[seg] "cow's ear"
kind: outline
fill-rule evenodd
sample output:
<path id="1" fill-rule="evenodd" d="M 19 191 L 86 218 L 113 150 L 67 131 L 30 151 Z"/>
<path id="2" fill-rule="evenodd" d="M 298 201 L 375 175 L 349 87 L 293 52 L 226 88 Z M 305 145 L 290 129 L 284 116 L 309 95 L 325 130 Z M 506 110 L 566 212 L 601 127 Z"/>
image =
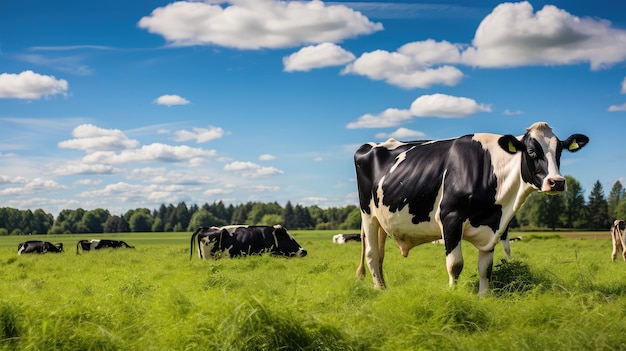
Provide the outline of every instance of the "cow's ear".
<path id="1" fill-rule="evenodd" d="M 498 143 L 502 149 L 511 154 L 514 154 L 520 151 L 526 150 L 525 149 L 525 145 L 514 136 L 512 135 L 503 135 L 498 141 Z"/>
<path id="2" fill-rule="evenodd" d="M 571 152 L 575 152 L 579 150 L 585 146 L 589 142 L 589 138 L 586 136 L 582 134 L 574 134 L 565 140 L 561 142 L 564 149 L 566 149 Z"/>

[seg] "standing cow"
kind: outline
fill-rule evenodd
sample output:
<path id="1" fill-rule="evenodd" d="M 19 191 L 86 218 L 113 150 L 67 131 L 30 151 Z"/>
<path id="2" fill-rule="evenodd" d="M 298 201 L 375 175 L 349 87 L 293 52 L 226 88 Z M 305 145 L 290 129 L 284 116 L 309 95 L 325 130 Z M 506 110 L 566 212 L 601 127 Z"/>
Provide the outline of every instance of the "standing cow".
<path id="1" fill-rule="evenodd" d="M 626 260 L 626 222 L 623 220 L 615 220 L 612 229 L 612 238 L 613 250 L 611 256 L 613 263 L 617 256 L 618 252 L 620 252 L 625 262 Z"/>
<path id="2" fill-rule="evenodd" d="M 492 267 L 494 246 L 502 236 L 515 213 L 532 192 L 558 193 L 565 190 L 565 180 L 559 171 L 562 149 L 575 153 L 590 141 L 586 135 L 575 134 L 563 141 L 559 140 L 547 123 L 537 122 L 527 129 L 526 133 L 520 137 L 480 133 L 444 140 L 402 142 L 391 139 L 379 144 L 369 143 L 360 147 L 354 156 L 362 221 L 362 253 L 357 275 L 364 276 L 364 260 L 368 264 L 375 287 L 386 288 L 383 272 L 384 246 L 387 235 L 394 238 L 404 258 L 414 246 L 444 238 L 449 284 L 455 284 L 463 268 L 461 239 L 469 241 L 478 249 L 479 295 L 486 295 Z"/>
<path id="3" fill-rule="evenodd" d="M 29 253 L 44 253 L 48 252 L 57 253 L 64 252 L 63 245 L 62 243 L 54 244 L 44 241 L 27 241 L 18 245 L 18 255 Z"/>
<path id="4" fill-rule="evenodd" d="M 79 254 L 79 247 L 84 251 L 97 250 L 107 248 L 130 248 L 134 249 L 134 246 L 132 246 L 123 241 L 103 239 L 94 239 L 90 240 L 81 240 L 77 242 L 76 249 L 76 254 Z"/>
<path id="5" fill-rule="evenodd" d="M 291 257 L 303 257 L 307 255 L 307 251 L 301 247 L 285 228 L 279 225 L 275 226 L 260 226 L 233 225 L 222 227 L 200 227 L 191 235 L 191 240 L 190 259 L 193 254 L 193 248 L 195 239 L 197 239 L 198 251 L 199 258 L 208 258 L 214 256 L 218 256 L 223 254 L 230 257 L 234 257 L 243 255 L 260 254 L 268 252 L 274 255 L 281 255 Z"/>

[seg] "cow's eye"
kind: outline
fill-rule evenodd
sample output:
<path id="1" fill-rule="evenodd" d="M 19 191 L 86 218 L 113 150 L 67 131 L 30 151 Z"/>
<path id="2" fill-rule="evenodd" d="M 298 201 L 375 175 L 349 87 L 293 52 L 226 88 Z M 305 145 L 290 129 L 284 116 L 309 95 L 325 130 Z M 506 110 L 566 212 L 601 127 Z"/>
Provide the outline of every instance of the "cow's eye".
<path id="1" fill-rule="evenodd" d="M 534 159 L 537 158 L 537 155 L 534 149 L 528 149 L 528 153 L 530 157 Z"/>

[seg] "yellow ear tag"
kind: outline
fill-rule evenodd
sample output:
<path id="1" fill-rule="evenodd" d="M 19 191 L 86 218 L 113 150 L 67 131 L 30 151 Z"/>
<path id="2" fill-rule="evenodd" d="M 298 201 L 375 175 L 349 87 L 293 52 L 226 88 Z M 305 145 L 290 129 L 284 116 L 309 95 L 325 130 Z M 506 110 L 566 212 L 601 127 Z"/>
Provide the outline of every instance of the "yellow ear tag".
<path id="1" fill-rule="evenodd" d="M 516 153 L 517 151 L 516 147 L 513 145 L 512 141 L 509 141 L 508 146 L 510 152 L 512 153 Z"/>
<path id="2" fill-rule="evenodd" d="M 580 147 L 578 143 L 577 144 L 576 140 L 572 140 L 574 141 L 569 145 L 568 150 L 570 150 L 570 151 L 578 149 Z"/>

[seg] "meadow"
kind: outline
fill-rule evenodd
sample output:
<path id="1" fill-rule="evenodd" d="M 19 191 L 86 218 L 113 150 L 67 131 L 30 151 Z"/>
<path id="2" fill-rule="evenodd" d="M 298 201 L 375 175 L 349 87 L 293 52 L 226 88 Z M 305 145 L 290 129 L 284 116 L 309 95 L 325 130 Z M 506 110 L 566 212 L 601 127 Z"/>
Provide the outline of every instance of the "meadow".
<path id="1" fill-rule="evenodd" d="M 476 248 L 464 241 L 465 268 L 456 288 L 449 289 L 443 246 L 429 243 L 415 248 L 404 259 L 392 241 L 387 242 L 385 269 L 388 290 L 374 290 L 371 278 L 357 279 L 354 275 L 360 255 L 360 243 L 335 245 L 330 238 L 339 231 L 293 231 L 294 236 L 310 254 L 302 259 L 261 256 L 237 259 L 203 260 L 189 257 L 189 233 L 158 233 L 102 235 L 98 237 L 124 240 L 137 248 L 88 252 L 77 255 L 75 248 L 77 240 L 97 237 L 93 235 L 43 236 L 44 240 L 64 243 L 66 253 L 17 256 L 17 243 L 36 237 L 0 237 L 0 350 L 557 350 L 626 350 L 623 317 L 626 313 L 626 261 L 610 261 L 611 243 L 608 232 L 593 239 L 575 239 L 545 233 L 523 234 L 524 240 L 511 244 L 513 261 L 506 264 L 501 245 L 496 246 L 493 289 L 486 298 L 478 298 L 477 291 Z"/>

